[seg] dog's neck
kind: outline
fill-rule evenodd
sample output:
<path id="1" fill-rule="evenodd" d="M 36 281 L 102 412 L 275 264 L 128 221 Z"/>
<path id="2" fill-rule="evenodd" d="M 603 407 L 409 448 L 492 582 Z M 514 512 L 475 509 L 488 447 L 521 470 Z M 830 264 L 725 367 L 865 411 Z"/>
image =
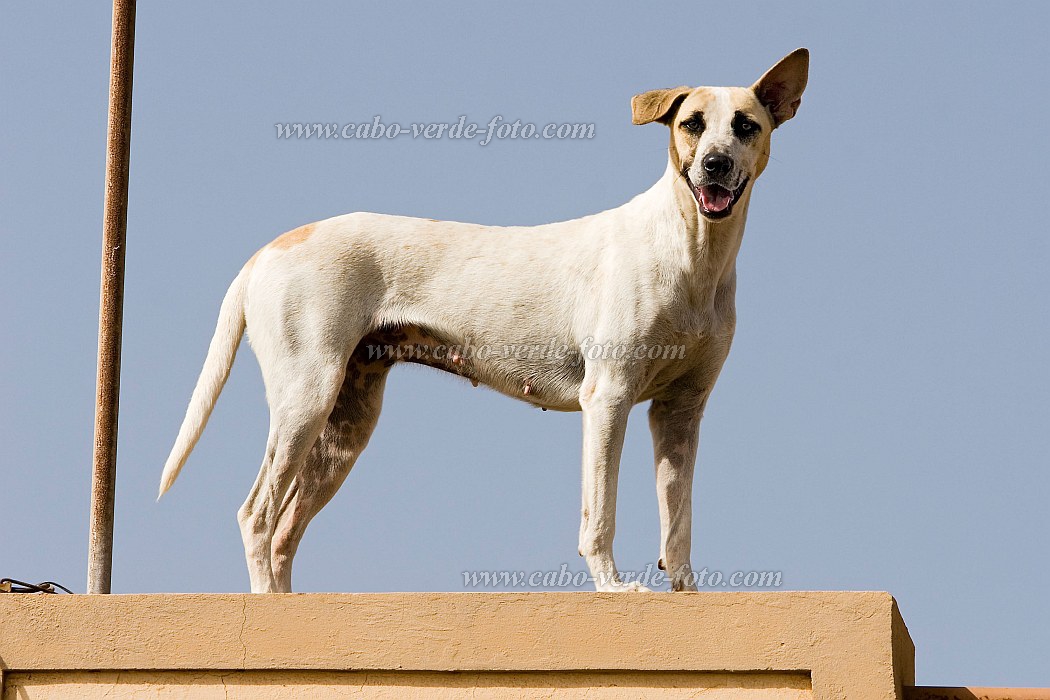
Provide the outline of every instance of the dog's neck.
<path id="1" fill-rule="evenodd" d="M 666 252 L 668 262 L 688 281 L 687 285 L 699 304 L 712 303 L 717 295 L 735 290 L 736 271 L 735 260 L 742 241 L 750 196 L 750 187 L 736 204 L 732 215 L 725 220 L 713 221 L 703 216 L 687 183 L 670 161 L 663 176 L 647 191 L 637 197 L 627 205 L 650 220 L 646 227 L 654 246 Z"/>

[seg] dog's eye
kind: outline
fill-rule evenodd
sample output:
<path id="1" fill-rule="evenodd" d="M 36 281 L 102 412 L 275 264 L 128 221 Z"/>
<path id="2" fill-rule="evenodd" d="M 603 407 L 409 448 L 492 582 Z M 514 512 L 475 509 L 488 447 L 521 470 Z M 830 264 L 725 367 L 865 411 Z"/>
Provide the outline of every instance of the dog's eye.
<path id="1" fill-rule="evenodd" d="M 699 133 L 703 131 L 704 127 L 703 121 L 699 117 L 694 116 L 682 122 L 680 126 L 686 130 L 693 133 Z"/>
<path id="2" fill-rule="evenodd" d="M 746 138 L 756 134 L 759 130 L 759 126 L 757 123 L 743 115 L 738 114 L 733 122 L 733 130 L 739 138 Z"/>

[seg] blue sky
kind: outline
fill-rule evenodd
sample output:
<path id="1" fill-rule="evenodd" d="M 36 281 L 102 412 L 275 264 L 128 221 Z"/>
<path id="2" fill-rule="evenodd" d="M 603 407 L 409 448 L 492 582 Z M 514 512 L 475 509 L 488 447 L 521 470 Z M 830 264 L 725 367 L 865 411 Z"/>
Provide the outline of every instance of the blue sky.
<path id="1" fill-rule="evenodd" d="M 917 647 L 917 680 L 925 684 L 1048 685 L 1050 540 L 1046 509 L 1049 482 L 1050 247 L 1044 213 L 1050 138 L 1041 121 L 1050 110 L 1047 5 L 1036 3 L 700 3 L 663 9 L 616 3 L 439 6 L 427 4 L 184 2 L 140 6 L 137 38 L 114 591 L 246 591 L 247 579 L 235 514 L 257 472 L 268 424 L 261 382 L 252 353 L 243 351 L 205 435 L 171 494 L 154 504 L 157 481 L 206 351 L 221 296 L 243 261 L 278 233 L 307 222 L 358 209 L 496 224 L 540 224 L 615 207 L 651 185 L 665 168 L 665 127 L 630 125 L 630 96 L 647 89 L 685 84 L 749 84 L 785 53 L 801 45 L 812 50 L 811 81 L 798 116 L 774 134 L 773 161 L 755 190 L 739 268 L 738 337 L 705 416 L 695 490 L 694 567 L 723 571 L 782 571 L 784 589 L 886 589 L 896 596 Z M 0 576 L 60 582 L 82 591 L 86 554 L 110 15 L 105 3 L 8 4 L 0 24 L 0 412 Z M 582 570 L 577 553 L 580 416 L 543 413 L 444 375 L 409 367 L 392 374 L 380 427 L 341 492 L 312 524 L 295 563 L 299 591 L 462 590 L 464 570 Z M 509 120 L 594 123 L 594 139 L 566 140 L 278 140 L 276 122 L 368 122 L 378 115 L 387 123 Z M 617 558 L 622 569 L 640 570 L 657 558 L 658 528 L 648 432 L 642 407 L 632 417 L 621 472 Z"/>

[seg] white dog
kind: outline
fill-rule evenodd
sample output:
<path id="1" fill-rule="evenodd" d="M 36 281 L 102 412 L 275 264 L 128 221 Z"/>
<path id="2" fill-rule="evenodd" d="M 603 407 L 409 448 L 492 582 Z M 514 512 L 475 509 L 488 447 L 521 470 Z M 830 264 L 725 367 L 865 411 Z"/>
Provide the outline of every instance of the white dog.
<path id="1" fill-rule="evenodd" d="M 735 259 L 741 243 L 753 183 L 768 163 L 771 131 L 796 114 L 808 75 L 809 51 L 800 48 L 781 60 L 750 88 L 683 87 L 649 91 L 632 99 L 633 123 L 661 122 L 670 128 L 669 161 L 664 175 L 652 188 L 617 208 L 579 219 L 533 227 L 494 227 L 356 212 L 301 227 L 277 238 L 248 261 L 227 291 L 204 367 L 161 479 L 161 495 L 172 485 L 203 429 L 229 373 L 242 335 L 247 331 L 261 368 L 272 420 L 260 474 L 238 514 L 253 592 L 291 591 L 291 563 L 307 524 L 334 495 L 367 443 L 378 418 L 387 372 L 401 358 L 454 373 L 545 409 L 583 412 L 583 498 L 579 548 L 600 591 L 642 589 L 619 580 L 612 553 L 619 460 L 629 411 L 638 402 L 650 401 L 649 418 L 654 444 L 661 530 L 660 567 L 668 571 L 673 590 L 693 589 L 690 562 L 692 480 L 702 412 L 730 348 L 735 326 Z M 567 353 L 495 353 L 482 348 L 567 346 Z"/>

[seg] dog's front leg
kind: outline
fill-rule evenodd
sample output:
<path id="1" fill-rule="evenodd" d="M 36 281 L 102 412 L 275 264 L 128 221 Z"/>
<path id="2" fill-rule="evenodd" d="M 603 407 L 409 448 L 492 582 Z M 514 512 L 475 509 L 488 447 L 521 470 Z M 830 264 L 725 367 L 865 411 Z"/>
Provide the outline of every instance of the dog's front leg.
<path id="1" fill-rule="evenodd" d="M 612 548 L 615 529 L 615 513 L 619 465 L 628 415 L 633 403 L 633 397 L 626 383 L 610 367 L 588 366 L 581 390 L 580 401 L 583 414 L 583 505 L 579 552 L 584 556 L 598 591 L 646 590 L 636 582 L 625 584 L 620 580 L 613 558 Z"/>
<path id="2" fill-rule="evenodd" d="M 691 538 L 691 505 L 694 468 L 704 401 L 702 396 L 685 395 L 666 400 L 653 400 L 649 410 L 649 419 L 654 445 L 656 481 L 661 529 L 660 560 L 659 566 L 667 572 L 673 591 L 697 590 L 690 562 Z"/>

